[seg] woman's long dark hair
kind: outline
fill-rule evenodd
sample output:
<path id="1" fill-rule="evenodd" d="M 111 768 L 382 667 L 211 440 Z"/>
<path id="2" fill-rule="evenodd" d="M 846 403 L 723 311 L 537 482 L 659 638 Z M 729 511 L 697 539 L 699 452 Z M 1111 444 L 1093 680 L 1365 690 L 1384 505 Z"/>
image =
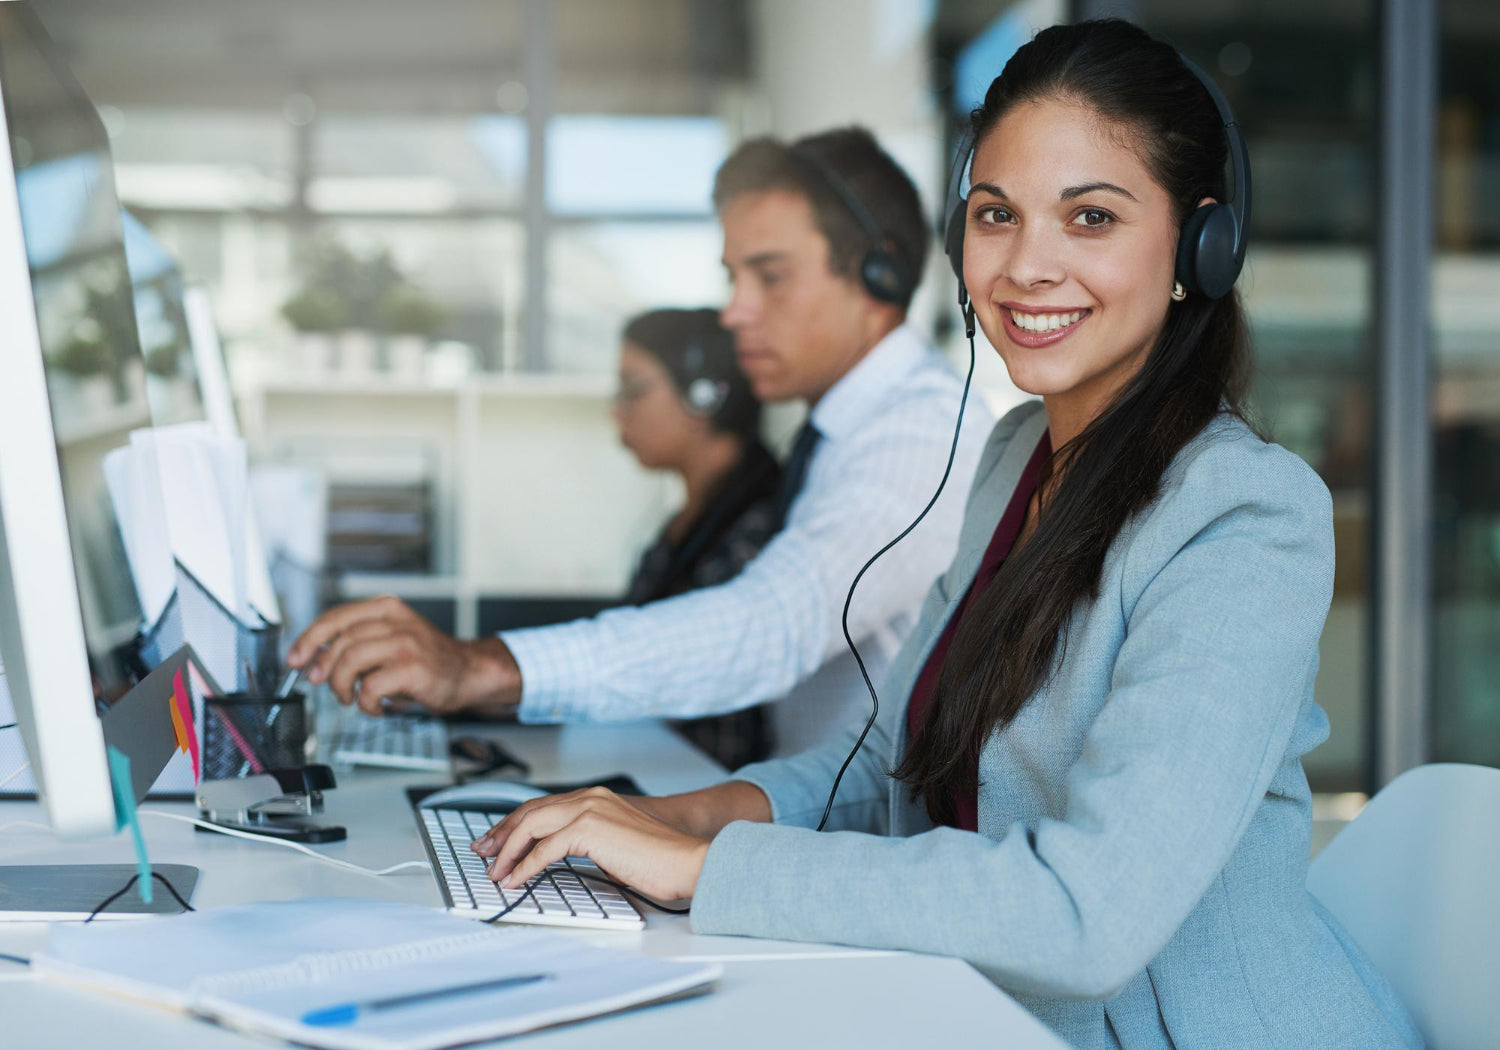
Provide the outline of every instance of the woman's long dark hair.
<path id="1" fill-rule="evenodd" d="M 1156 498 L 1164 472 L 1177 453 L 1225 407 L 1238 416 L 1248 375 L 1249 335 L 1236 291 L 1216 301 L 1194 293 L 1170 306 L 1162 335 L 1135 377 L 1081 434 L 1055 453 L 1044 478 L 1038 525 L 1027 543 L 1009 556 L 958 627 L 943 666 L 930 710 L 893 775 L 904 781 L 937 822 L 952 822 L 955 793 L 970 785 L 979 749 L 989 736 L 1009 724 L 1060 664 L 1059 648 L 1078 602 L 1096 598 L 1106 553 L 1124 525 Z M 1204 196 L 1225 201 L 1226 140 L 1223 125 L 1211 98 L 1174 49 L 1125 21 L 1103 20 L 1046 28 L 1014 54 L 971 117 L 976 147 L 1014 105 L 1059 98 L 1084 104 L 1123 132 L 1174 204 L 1179 227 Z"/>

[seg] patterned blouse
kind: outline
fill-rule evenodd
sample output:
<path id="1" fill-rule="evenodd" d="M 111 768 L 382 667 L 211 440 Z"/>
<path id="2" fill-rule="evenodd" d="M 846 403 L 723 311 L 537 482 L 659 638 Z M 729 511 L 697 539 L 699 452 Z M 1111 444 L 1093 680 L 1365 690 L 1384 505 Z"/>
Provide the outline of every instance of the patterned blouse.
<path id="1" fill-rule="evenodd" d="M 703 513 L 694 521 L 681 541 L 673 544 L 665 527 L 641 557 L 624 598 L 624 604 L 640 605 L 730 581 L 752 560 L 779 529 L 778 498 L 782 473 L 773 455 L 759 442 L 747 447 L 736 465 L 722 478 Z M 676 722 L 676 729 L 730 770 L 768 757 L 772 748 L 769 719 L 761 706 L 722 715 Z"/>

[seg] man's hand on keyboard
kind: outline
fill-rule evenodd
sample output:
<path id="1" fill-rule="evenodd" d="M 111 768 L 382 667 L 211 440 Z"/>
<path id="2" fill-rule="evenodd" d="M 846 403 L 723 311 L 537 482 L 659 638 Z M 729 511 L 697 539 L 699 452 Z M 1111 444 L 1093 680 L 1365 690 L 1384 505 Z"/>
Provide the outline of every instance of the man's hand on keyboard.
<path id="1" fill-rule="evenodd" d="M 601 787 L 526 801 L 472 845 L 482 857 L 493 858 L 487 873 L 505 889 L 519 886 L 565 856 L 588 857 L 611 876 L 649 896 L 667 901 L 692 897 L 711 841 L 685 832 L 644 808 Z"/>
<path id="2" fill-rule="evenodd" d="M 307 680 L 316 685 L 326 681 L 341 703 L 357 703 L 367 714 L 380 715 L 384 698 L 410 698 L 434 713 L 445 714 L 463 710 L 502 713 L 519 704 L 521 685 L 519 670 L 506 645 L 498 637 L 461 642 L 438 630 L 398 598 L 383 597 L 333 608 L 321 616 L 296 640 L 287 660 L 293 668 L 307 668 Z"/>

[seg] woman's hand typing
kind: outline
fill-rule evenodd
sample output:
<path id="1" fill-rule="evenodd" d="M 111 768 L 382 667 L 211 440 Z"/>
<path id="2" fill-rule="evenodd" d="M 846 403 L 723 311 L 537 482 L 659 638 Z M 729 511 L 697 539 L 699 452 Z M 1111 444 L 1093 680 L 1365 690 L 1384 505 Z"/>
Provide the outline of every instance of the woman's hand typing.
<path id="1" fill-rule="evenodd" d="M 650 799 L 637 805 L 601 787 L 526 801 L 471 846 L 477 854 L 490 859 L 489 877 L 505 888 L 516 888 L 566 856 L 587 857 L 614 878 L 656 899 L 674 900 L 692 897 L 711 841 L 690 833 L 650 811 Z"/>
<path id="2" fill-rule="evenodd" d="M 658 899 L 682 899 L 692 896 L 712 839 L 724 826 L 735 820 L 770 822 L 773 813 L 766 795 L 751 783 L 732 780 L 701 791 L 664 797 L 622 797 L 600 787 L 525 802 L 471 845 L 477 854 L 491 860 L 489 876 L 507 888 L 519 885 L 567 855 L 588 857 L 617 880 Z"/>

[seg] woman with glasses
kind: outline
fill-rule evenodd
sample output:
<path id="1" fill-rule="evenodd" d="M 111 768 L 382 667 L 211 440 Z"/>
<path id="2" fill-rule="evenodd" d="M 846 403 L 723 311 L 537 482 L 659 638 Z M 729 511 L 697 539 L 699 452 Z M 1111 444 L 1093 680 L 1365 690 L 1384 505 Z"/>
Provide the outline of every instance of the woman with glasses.
<path id="1" fill-rule="evenodd" d="M 640 605 L 732 580 L 781 526 L 777 503 L 782 474 L 776 460 L 759 438 L 761 405 L 737 363 L 732 335 L 720 326 L 716 310 L 660 309 L 633 318 L 624 329 L 614 414 L 622 443 L 646 469 L 672 471 L 682 479 L 686 499 L 641 557 L 623 600 L 628 604 Z M 677 723 L 682 733 L 731 770 L 770 753 L 769 727 L 763 709 L 759 708 Z"/>

